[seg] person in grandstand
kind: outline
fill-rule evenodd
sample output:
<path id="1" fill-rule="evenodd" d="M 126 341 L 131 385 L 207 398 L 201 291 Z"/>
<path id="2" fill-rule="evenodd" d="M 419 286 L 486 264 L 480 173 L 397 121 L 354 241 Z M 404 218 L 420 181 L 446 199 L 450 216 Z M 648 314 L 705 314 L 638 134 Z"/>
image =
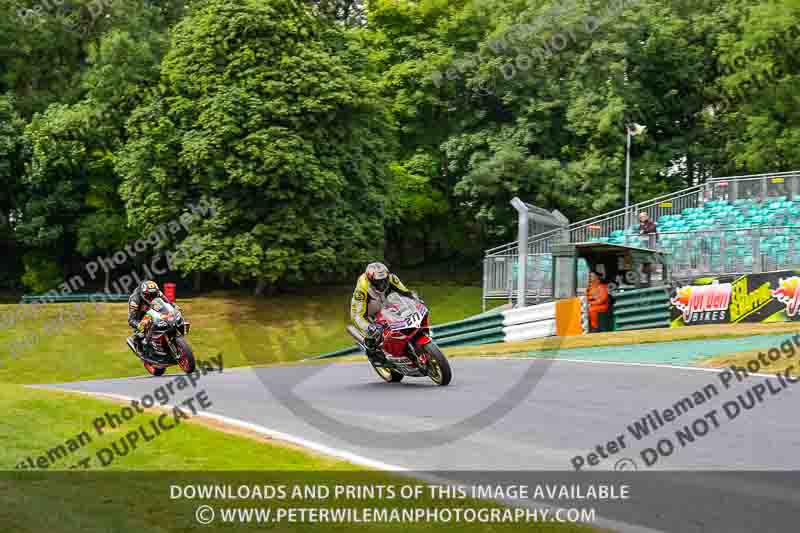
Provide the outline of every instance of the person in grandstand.
<path id="1" fill-rule="evenodd" d="M 365 344 L 367 348 L 367 356 L 371 359 L 381 362 L 385 360 L 379 348 L 383 332 L 383 327 L 374 322 L 374 317 L 383 306 L 389 294 L 396 292 L 404 296 L 410 297 L 416 300 L 420 300 L 416 293 L 407 289 L 397 276 L 391 273 L 383 263 L 373 262 L 368 265 L 364 273 L 358 278 L 351 302 L 351 320 L 356 328 L 364 335 Z"/>
<path id="2" fill-rule="evenodd" d="M 646 212 L 641 212 L 639 215 L 640 224 L 639 227 L 639 235 L 657 234 L 657 227 L 656 223 L 652 220 Z"/>
<path id="3" fill-rule="evenodd" d="M 657 245 L 657 225 L 649 216 L 646 212 L 640 212 L 639 217 L 640 222 L 639 229 L 639 235 L 648 237 L 647 244 L 647 248 L 655 249 Z M 651 279 L 653 269 L 653 263 L 645 263 L 642 268 L 642 271 L 646 278 L 646 282 L 649 287 Z"/>

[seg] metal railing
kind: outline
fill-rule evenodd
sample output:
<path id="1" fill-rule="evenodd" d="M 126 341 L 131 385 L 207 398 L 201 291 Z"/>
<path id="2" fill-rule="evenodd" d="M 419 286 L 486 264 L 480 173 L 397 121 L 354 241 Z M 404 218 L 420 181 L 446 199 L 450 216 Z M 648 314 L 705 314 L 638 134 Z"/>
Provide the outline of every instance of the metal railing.
<path id="1" fill-rule="evenodd" d="M 707 230 L 696 230 L 659 232 L 655 249 L 670 252 L 668 257 L 673 279 L 684 280 L 706 275 L 739 274 L 767 272 L 787 269 L 800 265 L 800 247 L 795 241 L 800 232 L 800 225 L 782 225 L 745 228 L 723 228 Z M 634 246 L 643 245 L 643 238 L 638 236 L 627 236 L 622 243 Z"/>
<path id="2" fill-rule="evenodd" d="M 528 254 L 551 253 L 551 244 L 561 241 L 567 241 L 565 232 L 568 236 L 568 242 L 585 242 L 595 238 L 608 237 L 613 231 L 624 230 L 631 226 L 632 213 L 646 212 L 651 219 L 655 220 L 663 215 L 681 213 L 684 209 L 697 207 L 703 204 L 703 186 L 697 186 L 686 190 L 656 198 L 652 200 L 632 205 L 628 212 L 623 208 L 601 215 L 570 224 L 566 231 L 559 229 L 538 234 L 531 237 L 528 243 Z M 516 253 L 518 243 L 514 242 L 486 250 L 485 255 L 489 257 L 496 255 L 505 255 L 512 251 Z"/>
<path id="3" fill-rule="evenodd" d="M 517 300 L 518 293 L 517 284 L 518 256 L 515 249 L 506 254 L 490 256 L 484 259 L 483 301 L 485 305 L 488 300 L 508 300 L 509 303 Z M 529 253 L 526 271 L 528 280 L 526 301 L 532 305 L 548 301 L 553 298 L 552 269 L 552 255 L 548 253 Z M 584 261 L 579 261 L 578 280 L 579 292 L 585 289 L 588 272 L 588 267 Z"/>
<path id="4" fill-rule="evenodd" d="M 663 196 L 631 206 L 627 213 L 647 212 L 654 219 L 665 214 L 672 214 L 679 213 L 687 207 L 696 207 L 701 205 L 704 186 L 696 186 L 681 191 Z M 584 242 L 594 237 L 606 237 L 613 231 L 626 229 L 626 210 L 622 208 L 614 211 L 586 219 L 570 224 L 567 229 L 569 237 L 569 242 Z M 550 253 L 550 244 L 565 239 L 564 230 L 557 229 L 535 235 L 529 239 L 528 248 L 528 254 L 545 253 Z M 502 255 L 512 252 L 516 253 L 518 247 L 515 241 L 485 251 L 485 256 Z"/>
<path id="5" fill-rule="evenodd" d="M 529 283 L 528 294 L 532 301 L 545 301 L 552 297 L 552 284 L 549 259 L 552 244 L 559 242 L 584 242 L 608 237 L 615 231 L 630 229 L 639 222 L 636 217 L 640 212 L 646 212 L 651 219 L 656 220 L 661 216 L 681 214 L 685 209 L 701 207 L 707 202 L 722 200 L 733 202 L 742 199 L 752 199 L 760 202 L 782 198 L 800 201 L 800 171 L 785 172 L 713 178 L 704 183 L 632 205 L 627 211 L 623 208 L 573 223 L 564 229 L 556 229 L 531 236 L 528 241 L 529 271 Z M 513 264 L 517 261 L 518 247 L 516 241 L 486 250 L 484 261 L 484 303 L 491 299 L 516 299 L 513 283 Z M 710 273 L 746 273 L 751 262 L 739 256 L 722 255 L 726 268 L 733 264 L 742 269 L 737 272 L 718 272 L 718 260 L 699 256 L 688 262 L 676 262 L 673 277 L 677 278 Z M 762 272 L 800 265 L 800 259 L 792 255 L 792 259 L 783 261 L 784 254 L 767 255 L 753 254 L 753 267 Z M 761 227 L 752 231 L 763 231 L 770 228 Z M 698 235 L 697 231 L 684 232 Z"/>
<path id="6" fill-rule="evenodd" d="M 796 172 L 778 173 L 735 177 L 737 178 L 716 178 L 708 182 L 707 186 L 709 199 L 716 200 L 726 200 L 732 202 L 738 199 L 752 199 L 759 202 L 769 200 L 773 198 L 784 197 L 788 199 L 794 199 L 800 195 L 800 174 Z"/>

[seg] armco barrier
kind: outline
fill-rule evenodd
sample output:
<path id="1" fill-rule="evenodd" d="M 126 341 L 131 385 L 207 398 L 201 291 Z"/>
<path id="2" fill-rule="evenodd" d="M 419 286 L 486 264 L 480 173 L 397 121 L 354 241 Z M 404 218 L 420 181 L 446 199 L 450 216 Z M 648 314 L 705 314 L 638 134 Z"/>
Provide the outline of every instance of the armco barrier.
<path id="1" fill-rule="evenodd" d="M 613 293 L 613 329 L 617 331 L 664 327 L 670 327 L 670 291 L 668 287 L 663 286 Z"/>
<path id="2" fill-rule="evenodd" d="M 502 332 L 502 328 L 504 320 L 503 313 L 498 313 L 490 316 L 475 317 L 432 327 L 432 334 L 437 340 L 452 337 L 475 333 L 479 332 L 492 331 Z"/>
<path id="3" fill-rule="evenodd" d="M 556 306 L 555 301 L 504 312 L 503 329 L 505 336 L 504 341 L 508 342 L 512 341 L 527 340 L 552 336 L 556 334 L 555 310 Z"/>
<path id="4" fill-rule="evenodd" d="M 453 346 L 476 345 L 508 341 L 526 340 L 551 336 L 555 335 L 555 302 L 548 303 L 517 309 L 482 315 L 432 327 L 432 335 L 438 345 L 442 347 Z M 313 357 L 309 359 L 321 359 L 356 354 L 360 352 L 359 347 L 351 347 Z"/>
<path id="5" fill-rule="evenodd" d="M 433 337 L 439 346 L 482 344 L 494 342 L 500 342 L 504 339 L 503 332 L 503 322 L 504 318 L 501 312 L 490 314 L 484 314 L 458 321 L 442 324 L 431 328 Z M 355 346 L 308 358 L 311 359 L 322 359 L 357 354 L 361 352 L 359 346 Z"/>

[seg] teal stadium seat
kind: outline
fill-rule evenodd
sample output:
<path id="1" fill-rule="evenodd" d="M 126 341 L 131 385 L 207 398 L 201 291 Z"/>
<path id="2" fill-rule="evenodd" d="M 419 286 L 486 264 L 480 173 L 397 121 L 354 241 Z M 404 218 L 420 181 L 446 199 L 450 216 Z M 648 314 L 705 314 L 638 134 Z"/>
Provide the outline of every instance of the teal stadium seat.
<path id="1" fill-rule="evenodd" d="M 761 255 L 772 264 L 791 265 L 800 265 L 800 245 L 793 247 L 793 241 L 800 233 L 800 194 L 791 199 L 785 197 L 771 197 L 760 203 L 752 199 L 740 198 L 732 202 L 724 200 L 712 200 L 701 206 L 684 208 L 679 213 L 665 214 L 657 217 L 658 230 L 661 235 L 659 242 L 661 249 L 671 253 L 672 260 L 684 264 L 694 264 L 694 258 L 704 254 L 708 255 L 707 264 L 716 271 L 723 269 L 730 272 L 751 269 L 754 263 L 752 229 L 762 229 L 758 237 Z M 613 231 L 607 237 L 590 239 L 594 242 L 602 242 L 640 246 L 648 242 L 638 237 L 638 222 L 629 227 Z M 783 227 L 796 225 L 798 229 Z"/>

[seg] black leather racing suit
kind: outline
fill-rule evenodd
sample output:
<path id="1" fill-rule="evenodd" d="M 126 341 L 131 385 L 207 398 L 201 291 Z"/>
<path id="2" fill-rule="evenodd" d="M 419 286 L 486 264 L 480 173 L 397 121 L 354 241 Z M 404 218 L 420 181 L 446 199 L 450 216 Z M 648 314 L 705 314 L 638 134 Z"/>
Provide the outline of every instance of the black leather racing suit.
<path id="1" fill-rule="evenodd" d="M 135 337 L 140 351 L 144 346 L 141 344 L 145 337 L 142 333 L 138 331 L 139 325 L 150 306 L 145 300 L 141 292 L 140 287 L 137 287 L 129 298 L 129 305 L 128 320 L 130 327 L 134 329 Z M 160 298 L 164 301 L 168 301 L 165 295 L 159 290 L 158 294 L 155 298 Z"/>

